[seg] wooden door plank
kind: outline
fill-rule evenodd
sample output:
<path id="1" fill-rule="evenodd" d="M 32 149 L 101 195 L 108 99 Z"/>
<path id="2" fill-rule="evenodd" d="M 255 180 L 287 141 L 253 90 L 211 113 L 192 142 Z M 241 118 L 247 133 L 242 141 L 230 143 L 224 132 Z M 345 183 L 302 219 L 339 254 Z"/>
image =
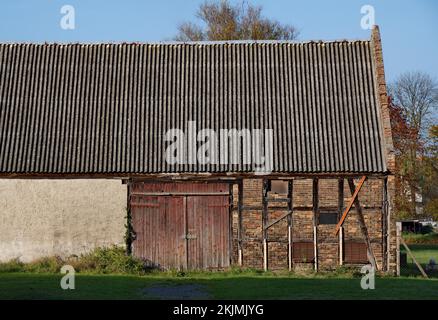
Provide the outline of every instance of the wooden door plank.
<path id="1" fill-rule="evenodd" d="M 179 183 L 168 182 L 162 183 L 133 182 L 129 198 L 133 216 L 133 222 L 139 235 L 133 244 L 134 255 L 145 259 L 152 265 L 161 267 L 165 269 L 174 268 L 190 269 L 195 268 L 221 268 L 230 266 L 231 247 L 230 232 L 231 225 L 229 204 L 230 200 L 230 191 L 228 183 L 195 183 L 191 182 Z M 191 230 L 198 239 L 188 240 L 187 235 Z"/>

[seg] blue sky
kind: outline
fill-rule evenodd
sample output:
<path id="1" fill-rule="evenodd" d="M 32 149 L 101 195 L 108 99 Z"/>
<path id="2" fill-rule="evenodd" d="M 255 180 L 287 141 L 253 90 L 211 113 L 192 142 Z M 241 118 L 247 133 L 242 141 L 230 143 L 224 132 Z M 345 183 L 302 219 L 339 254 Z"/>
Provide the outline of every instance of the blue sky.
<path id="1" fill-rule="evenodd" d="M 179 22 L 193 20 L 194 14 L 202 0 L 162 0 L 156 1 L 120 0 L 3 0 L 0 3 L 0 42 L 141 42 L 170 40 L 175 35 Z M 304 0 L 300 1 L 284 0 L 255 0 L 251 3 L 263 5 L 265 16 L 277 19 L 281 22 L 292 24 L 300 30 L 299 40 L 367 39 L 370 31 L 360 29 L 360 22 L 362 15 L 360 11 L 362 6 L 368 4 L 374 6 L 376 15 L 376 22 L 381 28 L 387 79 L 391 81 L 399 74 L 405 71 L 419 70 L 428 72 L 438 80 L 438 0 L 379 0 L 375 1 L 365 0 Z M 67 4 L 72 5 L 76 12 L 76 25 L 74 30 L 64 30 L 60 27 L 61 7 Z"/>

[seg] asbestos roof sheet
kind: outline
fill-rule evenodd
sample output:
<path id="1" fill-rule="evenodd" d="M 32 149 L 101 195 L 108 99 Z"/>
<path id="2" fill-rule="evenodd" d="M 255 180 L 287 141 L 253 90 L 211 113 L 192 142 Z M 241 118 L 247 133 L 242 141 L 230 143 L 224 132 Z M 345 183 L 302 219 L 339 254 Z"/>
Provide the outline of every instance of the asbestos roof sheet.
<path id="1" fill-rule="evenodd" d="M 265 42 L 227 42 L 151 44 L 0 44 L 0 173 L 69 173 L 73 174 L 98 173 L 108 174 L 189 173 L 209 172 L 213 173 L 254 172 L 253 163 L 205 164 L 169 164 L 166 160 L 166 147 L 165 134 L 168 129 L 177 128 L 186 131 L 189 121 L 195 121 L 198 129 L 272 129 L 272 173 L 378 173 L 386 171 L 380 107 L 376 99 L 374 69 L 370 41 L 303 42 Z"/>

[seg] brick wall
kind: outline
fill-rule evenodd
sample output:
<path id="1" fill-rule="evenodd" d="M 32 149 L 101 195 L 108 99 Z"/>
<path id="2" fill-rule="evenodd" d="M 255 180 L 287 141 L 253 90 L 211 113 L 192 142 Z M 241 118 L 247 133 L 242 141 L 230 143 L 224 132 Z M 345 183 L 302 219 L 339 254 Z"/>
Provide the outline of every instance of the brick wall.
<path id="1" fill-rule="evenodd" d="M 263 268 L 262 221 L 263 196 L 263 179 L 243 179 L 242 239 L 242 259 L 243 267 L 258 268 Z M 366 180 L 358 197 L 362 207 L 365 221 L 378 267 L 382 269 L 383 259 L 382 211 L 384 179 L 371 178 Z M 306 241 L 313 242 L 313 222 L 312 179 L 295 179 L 293 183 L 293 202 L 292 237 L 293 241 Z M 288 224 L 286 218 L 268 229 L 268 268 L 272 270 L 288 268 Z M 333 269 L 339 266 L 339 237 L 334 234 L 336 225 L 317 225 L 317 232 L 318 243 L 317 248 L 318 265 L 319 269 Z M 338 179 L 318 179 L 318 206 L 335 210 L 339 208 L 338 191 Z M 353 241 L 364 242 L 364 238 L 360 229 L 357 213 L 353 206 L 344 223 L 344 241 Z M 270 202 L 267 207 L 284 207 L 284 210 L 268 210 L 268 221 L 273 221 L 282 216 L 287 210 L 287 202 Z M 233 215 L 233 261 L 238 262 L 238 251 L 237 239 L 238 217 L 236 209 Z M 347 180 L 344 184 L 344 207 L 348 204 L 351 194 Z M 233 188 L 234 208 L 238 206 L 238 187 Z M 268 198 L 287 198 L 287 195 L 280 195 L 269 193 Z M 395 251 L 395 246 L 390 249 Z"/>
<path id="2" fill-rule="evenodd" d="M 388 173 L 387 185 L 388 193 L 388 263 L 389 270 L 394 273 L 396 269 L 396 238 L 395 215 L 393 208 L 393 200 L 395 196 L 395 184 L 394 175 L 396 166 L 395 161 L 390 114 L 388 106 L 388 98 L 385 77 L 382 44 L 379 28 L 374 25 L 371 36 L 371 40 L 374 72 L 376 87 L 376 98 L 380 105 L 380 117 L 382 120 L 382 129 L 386 150 L 385 154 Z"/>

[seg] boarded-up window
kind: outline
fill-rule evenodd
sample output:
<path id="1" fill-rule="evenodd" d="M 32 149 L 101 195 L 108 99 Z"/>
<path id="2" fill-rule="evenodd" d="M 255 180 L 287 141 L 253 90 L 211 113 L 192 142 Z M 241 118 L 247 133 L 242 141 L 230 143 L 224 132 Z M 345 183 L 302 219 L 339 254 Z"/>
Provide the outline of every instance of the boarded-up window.
<path id="1" fill-rule="evenodd" d="M 338 223 L 338 211 L 320 211 L 319 216 L 319 224 L 324 225 L 334 225 Z"/>
<path id="2" fill-rule="evenodd" d="M 367 249 L 365 243 L 357 242 L 345 242 L 344 245 L 344 263 L 358 264 L 368 263 L 367 253 Z"/>
<path id="3" fill-rule="evenodd" d="M 293 261 L 296 262 L 305 262 L 303 263 L 309 262 L 309 263 L 314 261 L 314 247 L 313 242 L 294 242 L 293 245 Z"/>
<path id="4" fill-rule="evenodd" d="M 276 180 L 271 180 L 270 183 L 270 191 L 277 194 L 287 194 L 288 190 L 288 181 Z"/>

